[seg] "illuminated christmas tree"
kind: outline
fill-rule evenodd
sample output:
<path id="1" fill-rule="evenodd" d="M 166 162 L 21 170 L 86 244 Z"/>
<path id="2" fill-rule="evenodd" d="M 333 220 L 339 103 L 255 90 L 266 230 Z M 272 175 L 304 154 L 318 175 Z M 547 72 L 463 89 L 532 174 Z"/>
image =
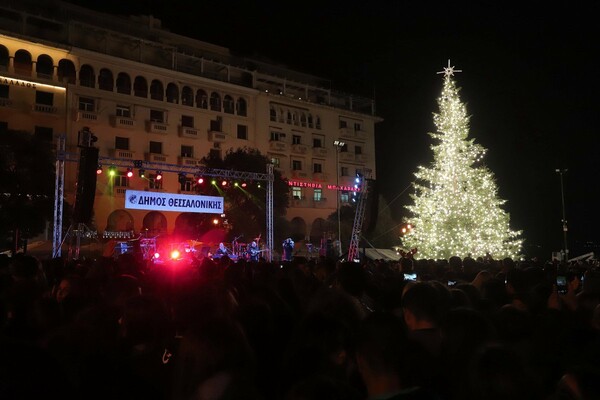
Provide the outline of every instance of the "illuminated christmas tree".
<path id="1" fill-rule="evenodd" d="M 434 157 L 431 167 L 419 166 L 416 174 L 415 193 L 412 197 L 414 204 L 407 206 L 411 216 L 404 221 L 415 227 L 403 237 L 403 245 L 409 249 L 417 248 L 416 258 L 437 259 L 446 259 L 455 255 L 463 258 L 469 256 L 474 258 L 490 256 L 496 259 L 508 257 L 515 258 L 519 253 L 522 245 L 521 232 L 511 230 L 509 224 L 509 215 L 501 208 L 505 201 L 497 197 L 498 190 L 492 172 L 481 163 L 487 149 L 468 138 L 469 122 L 465 106 L 460 100 L 455 82 L 453 78 L 455 72 L 462 72 L 451 67 L 449 62 L 447 67 L 440 73 L 444 75 L 444 85 L 441 96 L 438 100 L 439 114 L 433 114 L 437 132 L 430 134 L 435 142 L 431 147 Z"/>

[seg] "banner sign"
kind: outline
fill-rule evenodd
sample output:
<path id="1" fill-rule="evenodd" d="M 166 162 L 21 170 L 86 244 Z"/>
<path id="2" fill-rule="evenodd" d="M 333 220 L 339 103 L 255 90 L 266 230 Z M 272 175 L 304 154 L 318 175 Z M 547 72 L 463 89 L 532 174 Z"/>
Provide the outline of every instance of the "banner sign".
<path id="1" fill-rule="evenodd" d="M 187 195 L 171 193 L 126 190 L 125 197 L 125 209 L 131 209 L 182 212 L 207 213 L 222 214 L 224 209 L 223 204 L 223 197 L 192 195 Z"/>

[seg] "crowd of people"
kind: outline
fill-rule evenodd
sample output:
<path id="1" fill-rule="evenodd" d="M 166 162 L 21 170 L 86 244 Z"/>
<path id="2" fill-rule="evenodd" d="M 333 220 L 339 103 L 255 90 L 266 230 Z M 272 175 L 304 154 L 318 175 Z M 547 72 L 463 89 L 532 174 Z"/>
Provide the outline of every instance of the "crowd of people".
<path id="1" fill-rule="evenodd" d="M 367 399 L 541 399 L 600 399 L 600 270 L 596 260 L 570 264 L 451 257 L 445 261 L 402 259 L 397 261 L 369 260 L 359 263 L 297 257 L 290 261 L 274 262 L 203 258 L 191 264 L 149 264 L 128 253 L 117 257 L 70 261 L 59 259 L 42 260 L 26 255 L 0 258 L 0 355 L 0 398 L 123 399 L 246 399 L 250 400 Z"/>

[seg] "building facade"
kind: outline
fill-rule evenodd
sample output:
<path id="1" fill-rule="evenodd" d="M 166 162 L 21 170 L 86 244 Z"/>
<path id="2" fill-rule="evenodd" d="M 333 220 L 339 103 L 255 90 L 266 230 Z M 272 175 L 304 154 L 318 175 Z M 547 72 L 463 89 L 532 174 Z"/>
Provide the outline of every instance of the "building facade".
<path id="1" fill-rule="evenodd" d="M 161 28 L 160 21 L 151 17 L 123 18 L 101 14 L 61 2 L 53 2 L 47 11 L 31 13 L 26 5 L 0 6 L 0 124 L 7 129 L 29 131 L 55 142 L 60 135 L 66 135 L 66 152 L 77 154 L 78 133 L 87 128 L 98 138 L 95 145 L 103 157 L 180 165 L 188 167 L 199 166 L 201 158 L 209 154 L 221 156 L 229 149 L 244 147 L 256 148 L 267 157 L 289 182 L 290 204 L 287 215 L 297 233 L 314 240 L 325 235 L 325 219 L 341 204 L 349 201 L 355 173 L 370 170 L 375 179 L 375 124 L 380 120 L 375 114 L 373 100 L 332 91 L 328 81 L 258 61 L 235 57 L 225 48 L 171 33 Z M 192 177 L 182 183 L 177 174 L 166 174 L 159 182 L 155 171 L 147 171 L 143 179 L 136 170 L 132 178 L 125 177 L 127 171 L 117 169 L 113 178 L 104 173 L 98 176 L 94 207 L 95 225 L 100 232 L 171 232 L 179 222 L 180 213 L 124 209 L 124 194 L 126 189 L 195 194 Z M 78 163 L 65 164 L 65 197 L 70 203 L 74 201 Z M 334 140 L 344 144 L 334 146 Z"/>

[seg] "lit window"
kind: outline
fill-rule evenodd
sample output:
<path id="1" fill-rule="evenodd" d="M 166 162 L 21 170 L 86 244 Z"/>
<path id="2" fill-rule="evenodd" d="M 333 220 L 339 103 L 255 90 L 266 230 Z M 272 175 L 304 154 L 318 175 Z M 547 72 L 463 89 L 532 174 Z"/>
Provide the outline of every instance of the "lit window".
<path id="1" fill-rule="evenodd" d="M 292 193 L 293 199 L 298 200 L 302 199 L 302 188 L 298 187 L 292 187 Z"/>
<path id="2" fill-rule="evenodd" d="M 313 196 L 314 201 L 322 201 L 322 189 L 314 189 Z"/>

